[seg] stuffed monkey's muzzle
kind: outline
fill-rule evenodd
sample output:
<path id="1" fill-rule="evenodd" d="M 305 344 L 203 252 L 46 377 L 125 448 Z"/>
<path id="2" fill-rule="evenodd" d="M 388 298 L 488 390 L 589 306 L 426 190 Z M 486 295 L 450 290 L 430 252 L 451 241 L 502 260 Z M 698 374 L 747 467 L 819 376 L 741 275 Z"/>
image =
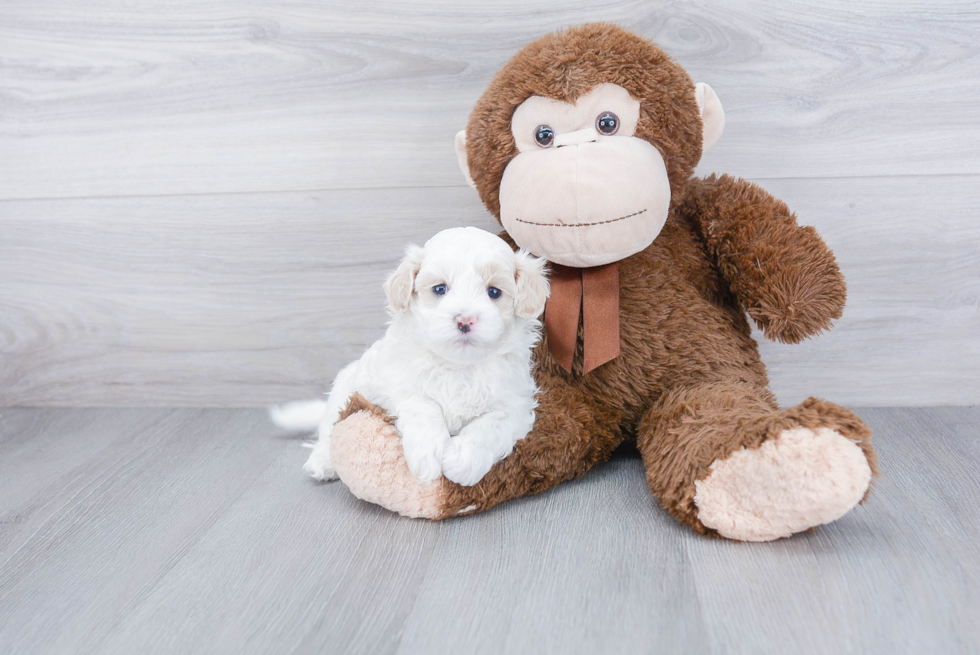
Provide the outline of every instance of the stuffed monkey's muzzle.
<path id="1" fill-rule="evenodd" d="M 519 153 L 505 168 L 499 191 L 502 224 L 517 244 L 536 255 L 566 266 L 591 267 L 618 261 L 646 248 L 660 232 L 666 220 L 670 202 L 670 187 L 665 165 L 659 151 L 646 141 L 633 137 L 597 138 L 596 130 L 590 128 L 558 135 L 554 147 Z"/>

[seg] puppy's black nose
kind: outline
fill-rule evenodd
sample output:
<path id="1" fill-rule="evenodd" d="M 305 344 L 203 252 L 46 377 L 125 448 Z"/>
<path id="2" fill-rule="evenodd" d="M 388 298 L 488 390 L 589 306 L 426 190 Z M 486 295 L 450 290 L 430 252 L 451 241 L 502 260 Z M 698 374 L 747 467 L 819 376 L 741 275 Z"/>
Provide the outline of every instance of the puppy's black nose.
<path id="1" fill-rule="evenodd" d="M 456 316 L 457 329 L 464 334 L 470 332 L 476 321 L 476 317 L 472 315 L 461 315 Z"/>

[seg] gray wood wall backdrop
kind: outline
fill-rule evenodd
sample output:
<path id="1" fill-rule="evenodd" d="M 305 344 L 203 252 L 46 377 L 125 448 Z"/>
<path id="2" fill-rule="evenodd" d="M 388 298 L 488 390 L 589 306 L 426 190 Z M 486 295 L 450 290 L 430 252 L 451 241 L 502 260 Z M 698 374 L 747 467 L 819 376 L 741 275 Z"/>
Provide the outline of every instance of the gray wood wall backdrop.
<path id="1" fill-rule="evenodd" d="M 132 1 L 3 0 L 0 20 L 0 405 L 259 405 L 323 392 L 336 370 L 381 334 L 384 318 L 381 282 L 405 245 L 452 225 L 494 226 L 456 168 L 452 138 L 494 72 L 523 44 L 559 27 L 595 20 L 616 21 L 656 40 L 698 79 L 713 84 L 729 112 L 727 132 L 698 170 L 728 172 L 756 181 L 789 202 L 804 223 L 815 224 L 836 251 L 849 283 L 849 305 L 835 330 L 801 346 L 761 345 L 778 397 L 787 404 L 814 394 L 852 405 L 970 404 L 980 401 L 980 44 L 980 4 L 954 1 L 683 2 L 508 0 L 482 4 L 443 0 L 380 3 L 307 0 Z"/>

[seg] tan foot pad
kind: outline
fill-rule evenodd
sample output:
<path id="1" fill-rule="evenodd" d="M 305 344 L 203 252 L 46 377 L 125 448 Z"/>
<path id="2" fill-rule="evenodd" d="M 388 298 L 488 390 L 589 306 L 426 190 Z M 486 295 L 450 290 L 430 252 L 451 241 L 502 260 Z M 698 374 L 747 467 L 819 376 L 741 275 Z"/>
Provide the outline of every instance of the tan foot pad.
<path id="1" fill-rule="evenodd" d="M 784 537 L 840 518 L 860 502 L 869 486 L 872 474 L 867 460 L 859 445 L 828 428 L 811 429 L 799 427 L 783 431 L 778 438 L 769 440 L 757 449 L 740 449 L 725 459 L 712 463 L 710 476 L 696 483 L 695 503 L 699 509 L 698 518 L 703 524 L 727 538 L 745 541 L 767 541 Z"/>
<path id="2" fill-rule="evenodd" d="M 448 491 L 448 484 L 443 477 L 429 484 L 422 484 L 410 471 L 404 457 L 400 438 L 393 425 L 367 411 L 358 411 L 336 424 L 331 439 L 331 456 L 333 467 L 340 478 L 357 498 L 377 505 L 411 518 L 435 518 L 441 514 Z"/>

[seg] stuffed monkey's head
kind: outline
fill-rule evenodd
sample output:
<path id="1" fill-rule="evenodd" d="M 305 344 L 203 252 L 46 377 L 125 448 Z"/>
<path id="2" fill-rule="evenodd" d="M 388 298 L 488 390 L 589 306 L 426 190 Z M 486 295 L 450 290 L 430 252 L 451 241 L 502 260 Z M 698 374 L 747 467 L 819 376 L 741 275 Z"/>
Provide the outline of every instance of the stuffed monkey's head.
<path id="1" fill-rule="evenodd" d="M 647 247 L 662 229 L 673 202 L 678 201 L 703 151 L 721 135 L 725 116 L 715 93 L 705 84 L 697 84 L 656 45 L 616 25 L 590 24 L 545 36 L 522 49 L 498 72 L 470 115 L 467 131 L 457 134 L 457 154 L 467 179 L 518 245 L 543 258 L 568 266 L 591 267 L 618 261 Z"/>

